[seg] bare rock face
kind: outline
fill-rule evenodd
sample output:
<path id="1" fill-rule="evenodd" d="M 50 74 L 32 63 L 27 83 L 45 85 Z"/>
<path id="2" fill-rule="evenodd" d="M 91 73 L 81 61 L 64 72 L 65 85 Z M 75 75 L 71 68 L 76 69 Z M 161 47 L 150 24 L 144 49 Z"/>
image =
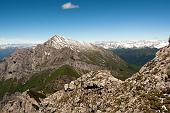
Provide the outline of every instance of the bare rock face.
<path id="1" fill-rule="evenodd" d="M 30 57 L 32 53 L 32 49 L 19 49 L 21 50 L 17 50 L 15 55 L 13 55 L 10 57 L 6 59 L 1 63 L 4 64 L 5 64 L 5 68 L 4 70 L 3 67 L 4 66 L 0 66 L 0 69 L 3 69 L 3 72 L 2 70 L 1 77 L 2 77 L 6 79 L 12 78 L 16 78 L 15 77 L 19 79 L 20 77 L 21 79 L 23 73 L 24 75 L 28 73 L 28 74 L 31 73 L 32 69 L 32 68 L 31 64 L 33 63 L 31 57 Z"/>
<path id="2" fill-rule="evenodd" d="M 4 74 L 5 70 L 6 72 L 7 63 L 2 61 L 0 64 L 1 69 L 0 67 L 0 73 L 3 74 Z"/>
<path id="3" fill-rule="evenodd" d="M 130 112 L 139 113 L 147 112 L 152 113 L 169 113 L 170 111 L 170 100 L 169 102 L 170 90 L 170 80 L 169 75 L 170 67 L 170 47 L 168 46 L 163 48 L 158 52 L 157 51 L 156 57 L 151 61 L 146 64 L 141 68 L 139 72 L 134 75 L 130 78 L 125 81 L 122 85 L 124 85 L 118 90 L 122 91 L 117 94 L 116 99 L 120 101 L 118 105 L 119 110 L 117 111 L 121 112 L 125 112 L 132 113 Z"/>
<path id="4" fill-rule="evenodd" d="M 32 113 L 36 113 L 38 109 L 37 108 L 39 104 L 38 103 L 35 99 L 30 97 L 27 93 L 27 91 L 21 94 L 16 96 L 14 100 L 13 98 L 13 100 L 8 102 L 1 111 L 1 112 L 6 113 L 25 113 L 23 112 Z"/>
<path id="5" fill-rule="evenodd" d="M 123 82 L 113 77 L 109 71 L 101 70 L 103 71 L 98 71 L 89 73 L 84 75 L 76 80 L 71 82 L 70 84 L 66 84 L 65 86 L 65 90 L 62 90 L 55 93 L 42 101 L 42 105 L 47 107 L 44 108 L 46 109 L 41 109 L 41 112 L 49 113 L 54 112 L 59 113 L 63 113 L 67 112 L 74 113 L 85 112 L 83 113 L 95 112 L 106 109 L 109 111 L 109 108 L 108 108 L 111 103 L 110 103 L 113 99 L 115 94 L 117 93 L 116 90 L 118 86 Z"/>
<path id="6" fill-rule="evenodd" d="M 30 102 L 35 104 L 37 108 L 32 107 L 28 107 L 25 112 L 48 113 L 169 113 L 170 111 L 170 53 L 170 46 L 163 48 L 159 51 L 154 59 L 143 66 L 139 72 L 135 74 L 130 78 L 124 81 L 119 80 L 113 77 L 109 71 L 103 70 L 97 71 L 93 71 L 87 74 L 83 75 L 75 81 L 71 81 L 69 84 L 65 84 L 64 89 L 57 92 L 41 100 L 40 100 L 38 104 L 33 101 Z M 22 109 L 26 107 L 25 105 L 16 107 L 18 99 L 12 102 L 13 104 L 9 103 L 2 109 L 4 113 L 8 113 L 10 109 L 14 108 L 17 109 Z M 24 100 L 29 97 L 24 97 L 23 101 Z M 19 113 L 22 111 L 17 111 Z M 24 94 L 21 96 L 22 98 Z"/>
<path id="7" fill-rule="evenodd" d="M 7 113 L 21 113 L 25 112 L 42 113 L 53 113 L 51 112 L 60 113 L 76 113 L 81 112 L 85 113 L 92 112 L 100 112 L 106 108 L 106 112 L 111 111 L 110 105 L 114 98 L 114 96 L 117 92 L 116 91 L 118 87 L 122 82 L 122 81 L 117 79 L 112 76 L 110 72 L 105 70 L 100 70 L 102 71 L 89 72 L 91 73 L 86 74 L 74 81 L 68 84 L 65 84 L 65 89 L 63 90 L 57 91 L 57 92 L 42 100 L 37 101 L 34 97 L 30 97 L 27 92 L 25 92 L 21 95 L 17 96 L 14 100 L 9 102 L 3 107 L 2 112 Z"/>

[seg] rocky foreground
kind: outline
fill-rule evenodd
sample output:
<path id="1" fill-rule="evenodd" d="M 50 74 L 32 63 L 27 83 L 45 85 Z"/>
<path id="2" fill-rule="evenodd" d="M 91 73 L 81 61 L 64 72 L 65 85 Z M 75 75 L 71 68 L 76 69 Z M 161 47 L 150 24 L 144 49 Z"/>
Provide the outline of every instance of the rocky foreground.
<path id="1" fill-rule="evenodd" d="M 91 72 L 82 76 L 76 80 L 69 83 L 70 84 L 65 84 L 64 89 L 46 97 L 40 92 L 27 91 L 22 94 L 17 94 L 16 98 L 6 104 L 3 108 L 1 112 L 4 113 L 169 113 L 170 111 L 170 47 L 164 47 L 157 53 L 155 58 L 142 67 L 140 71 L 132 76 L 132 77 L 124 81 L 119 80 L 113 77 L 110 72 L 106 70 L 94 71 Z"/>

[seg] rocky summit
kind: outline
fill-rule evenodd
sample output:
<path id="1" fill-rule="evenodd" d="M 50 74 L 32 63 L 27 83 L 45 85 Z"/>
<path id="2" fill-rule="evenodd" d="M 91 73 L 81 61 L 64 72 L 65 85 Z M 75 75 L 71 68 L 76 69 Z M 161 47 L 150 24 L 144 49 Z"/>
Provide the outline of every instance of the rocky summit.
<path id="1" fill-rule="evenodd" d="M 18 94 L 3 107 L 1 112 L 4 113 L 25 113 L 23 112 L 30 113 L 169 113 L 170 111 L 170 46 L 166 46 L 168 47 L 161 48 L 154 59 L 143 66 L 138 73 L 135 74 L 131 77 L 124 81 L 122 81 L 112 76 L 110 71 L 105 70 L 93 71 L 89 73 L 83 75 L 77 79 L 67 84 L 65 84 L 63 89 L 58 91 L 53 94 L 46 97 L 42 92 L 35 92 L 31 90 L 28 90 L 21 94 Z"/>

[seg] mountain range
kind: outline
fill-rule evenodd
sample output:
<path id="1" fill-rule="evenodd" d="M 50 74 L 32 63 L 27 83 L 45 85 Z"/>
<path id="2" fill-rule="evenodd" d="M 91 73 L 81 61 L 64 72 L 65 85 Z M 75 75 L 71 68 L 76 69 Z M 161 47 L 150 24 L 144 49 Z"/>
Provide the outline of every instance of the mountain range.
<path id="1" fill-rule="evenodd" d="M 29 48 L 21 48 L 16 50 L 13 54 L 6 58 L 0 61 L 0 99 L 2 100 L 0 105 L 2 106 L 11 99 L 11 96 L 17 92 L 23 92 L 29 89 L 31 90 L 44 92 L 42 94 L 48 95 L 53 93 L 64 88 L 64 84 L 66 84 L 76 79 L 82 75 L 92 71 L 101 70 L 108 70 L 117 78 L 124 80 L 130 77 L 134 73 L 136 72 L 136 69 L 131 66 L 110 50 L 105 49 L 94 45 L 89 43 L 83 43 L 76 41 L 64 38 L 60 36 L 55 35 L 43 44 L 39 44 L 36 46 Z"/>
<path id="2" fill-rule="evenodd" d="M 120 57 L 127 62 L 132 65 L 139 68 L 147 62 L 155 57 L 155 54 L 160 48 L 165 46 L 169 44 L 168 43 L 167 41 L 155 40 L 149 40 L 151 41 L 145 40 L 142 40 L 138 41 L 106 41 L 96 42 L 92 44 L 94 45 L 105 48 L 106 49 L 110 49 Z M 36 44 L 15 44 L 1 43 L 0 46 L 0 59 L 2 59 L 9 56 L 18 48 L 27 48 L 32 47 L 38 45 Z M 73 40 L 68 39 L 66 40 L 71 42 L 69 46 L 71 46 L 77 43 L 77 41 L 73 41 Z M 83 44 L 88 44 L 86 43 L 85 43 Z"/>
<path id="3" fill-rule="evenodd" d="M 13 48 L 28 48 L 36 45 L 38 44 L 34 44 L 30 43 L 31 44 L 27 43 L 21 43 L 19 44 L 15 43 L 17 44 L 13 43 L 0 43 L 0 49 L 4 49 Z"/>
<path id="4" fill-rule="evenodd" d="M 130 41 L 99 41 L 93 42 L 93 45 L 99 46 L 104 48 L 107 49 L 113 49 L 128 48 L 146 48 L 144 47 L 153 48 L 158 48 L 158 49 L 168 45 L 168 41 L 164 40 L 144 40 L 132 41 L 128 40 Z M 29 43 L 24 43 L 26 44 L 22 43 L 5 43 L 1 42 L 0 45 L 0 49 L 11 48 L 16 47 L 21 48 L 25 48 L 35 46 L 38 44 L 36 43 L 37 44 Z M 72 43 L 76 43 L 73 41 L 72 39 Z M 71 39 L 66 39 L 69 40 Z"/>
<path id="5" fill-rule="evenodd" d="M 168 41 L 162 40 L 141 40 L 137 41 L 107 41 L 95 42 L 95 45 L 101 47 L 106 48 L 104 49 L 109 49 L 111 50 L 124 60 L 130 64 L 134 66 L 139 69 L 146 63 L 154 58 L 156 53 L 159 49 L 168 45 Z"/>
<path id="6" fill-rule="evenodd" d="M 124 81 L 114 77 L 114 73 L 108 70 L 95 70 L 87 73 L 68 83 L 66 83 L 62 89 L 50 95 L 46 95 L 42 92 L 38 92 L 32 89 L 26 91 L 22 93 L 16 93 L 5 104 L 1 109 L 2 113 L 21 113 L 25 112 L 34 113 L 169 113 L 170 111 L 170 66 L 170 46 L 167 46 L 160 49 L 156 54 L 155 58 L 147 63 L 135 74 L 134 74 L 129 78 Z M 97 49 L 94 45 L 94 48 Z M 46 43 L 47 45 L 50 43 Z"/>
<path id="7" fill-rule="evenodd" d="M 23 71 L 26 74 L 33 71 L 37 72 L 38 71 L 46 70 L 47 68 L 52 69 L 56 67 L 59 67 L 65 64 L 66 65 L 68 64 L 74 67 L 82 69 L 86 71 L 88 70 L 92 70 L 103 67 L 115 68 L 115 69 L 119 66 L 113 66 L 116 65 L 118 61 L 122 66 L 128 67 L 125 62 L 121 59 L 115 54 L 108 50 L 101 48 L 89 43 L 80 43 L 80 42 L 68 39 L 64 39 L 63 37 L 58 36 L 54 36 L 46 42 L 42 44 L 40 44 L 34 47 L 30 48 L 17 49 L 17 51 L 11 56 L 3 61 L 2 65 L 4 65 L 1 67 L 8 67 L 5 69 L 1 69 L 1 77 L 9 78 L 14 77 L 16 74 L 18 79 L 20 74 L 23 75 Z M 118 68 L 117 70 L 121 72 Z M 111 60 L 112 62 L 109 61 Z"/>
<path id="8" fill-rule="evenodd" d="M 126 48 L 124 49 L 129 48 L 147 48 L 145 47 L 152 48 L 159 48 L 157 49 L 164 47 L 168 45 L 168 41 L 162 40 L 141 40 L 137 41 L 103 41 L 95 42 L 94 44 L 98 46 L 102 47 L 106 49 L 115 49 Z"/>

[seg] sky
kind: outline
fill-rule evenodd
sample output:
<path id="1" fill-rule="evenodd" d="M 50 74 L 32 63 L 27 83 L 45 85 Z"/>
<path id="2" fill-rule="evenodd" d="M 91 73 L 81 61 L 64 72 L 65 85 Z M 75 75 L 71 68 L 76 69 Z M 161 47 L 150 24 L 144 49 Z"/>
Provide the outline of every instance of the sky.
<path id="1" fill-rule="evenodd" d="M 93 42 L 93 41 L 130 40 L 167 40 L 170 35 L 170 0 L 0 0 L 0 41 L 27 42 L 39 43 L 47 40 L 54 35 L 59 35 L 76 40 L 81 41 Z"/>

